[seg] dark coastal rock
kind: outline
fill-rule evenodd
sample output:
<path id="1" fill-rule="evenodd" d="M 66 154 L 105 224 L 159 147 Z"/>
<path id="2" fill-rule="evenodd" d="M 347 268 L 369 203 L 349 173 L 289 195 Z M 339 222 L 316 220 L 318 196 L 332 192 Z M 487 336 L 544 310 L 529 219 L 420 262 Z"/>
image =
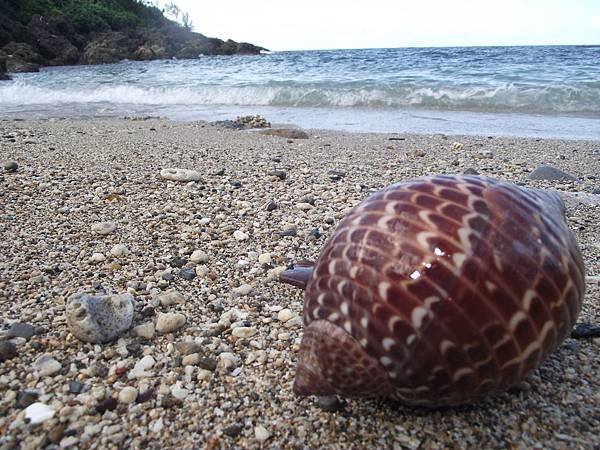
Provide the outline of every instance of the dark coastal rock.
<path id="1" fill-rule="evenodd" d="M 305 132 L 301 130 L 295 129 L 268 129 L 261 131 L 261 134 L 280 137 L 288 139 L 308 139 L 309 135 Z"/>
<path id="2" fill-rule="evenodd" d="M 4 52 L 0 51 L 0 80 L 8 80 L 11 78 L 6 74 L 7 70 L 7 66 L 6 62 L 7 60 L 7 56 Z"/>
<path id="3" fill-rule="evenodd" d="M 79 60 L 80 54 L 79 50 L 71 41 L 69 37 L 74 38 L 77 34 L 72 24 L 64 16 L 45 16 L 34 14 L 28 26 L 28 30 L 31 36 L 31 42 L 36 43 L 39 52 L 45 59 L 45 65 L 54 66 L 76 64 Z"/>
<path id="4" fill-rule="evenodd" d="M 34 72 L 38 72 L 41 64 L 45 59 L 30 45 L 26 43 L 21 43 L 11 42 L 3 47 L 2 50 L 6 55 L 6 67 L 7 71 L 13 73 Z"/>
<path id="5" fill-rule="evenodd" d="M 135 51 L 137 47 L 134 41 L 126 34 L 122 32 L 107 32 L 94 34 L 91 40 L 85 47 L 82 55 L 81 62 L 85 64 L 105 64 L 118 62 L 129 57 Z"/>
<path id="6" fill-rule="evenodd" d="M 528 177 L 529 179 L 534 180 L 557 181 L 569 181 L 580 182 L 580 180 L 574 176 L 568 173 L 549 165 L 539 165 Z"/>

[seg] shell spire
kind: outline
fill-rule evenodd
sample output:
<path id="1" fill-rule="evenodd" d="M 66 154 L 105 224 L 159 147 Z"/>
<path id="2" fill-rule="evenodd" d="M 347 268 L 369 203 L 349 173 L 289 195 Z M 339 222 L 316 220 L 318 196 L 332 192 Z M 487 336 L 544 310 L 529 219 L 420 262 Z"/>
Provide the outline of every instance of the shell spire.
<path id="1" fill-rule="evenodd" d="M 577 244 L 564 219 L 564 206 L 558 194 L 521 187 L 485 177 L 438 175 L 392 185 L 363 201 L 345 217 L 327 241 L 313 268 L 306 265 L 283 274 L 282 280 L 305 288 L 304 329 L 294 389 L 298 395 L 338 394 L 353 397 L 391 397 L 407 404 L 438 406 L 465 403 L 516 384 L 537 368 L 568 334 L 575 323 L 584 294 L 584 266 Z"/>

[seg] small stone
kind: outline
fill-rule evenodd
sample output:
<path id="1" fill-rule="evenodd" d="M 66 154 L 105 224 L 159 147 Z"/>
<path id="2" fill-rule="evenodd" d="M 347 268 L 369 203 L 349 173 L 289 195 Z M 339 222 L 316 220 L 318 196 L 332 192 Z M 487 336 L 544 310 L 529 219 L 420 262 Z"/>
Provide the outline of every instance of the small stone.
<path id="1" fill-rule="evenodd" d="M 115 339 L 130 328 L 133 318 L 133 298 L 130 294 L 95 296 L 82 293 L 77 293 L 70 296 L 67 301 L 66 309 L 67 323 L 72 334 L 82 341 L 94 343 L 105 343 Z"/>
<path id="2" fill-rule="evenodd" d="M 138 378 L 143 378 L 151 376 L 151 373 L 147 371 L 152 368 L 155 363 L 155 359 L 150 355 L 146 355 L 140 360 L 136 363 L 133 369 L 129 371 L 128 376 L 129 379 Z"/>
<path id="3" fill-rule="evenodd" d="M 261 443 L 265 442 L 267 440 L 271 437 L 271 433 L 262 426 L 256 426 L 254 429 L 255 434 L 255 438 Z"/>
<path id="4" fill-rule="evenodd" d="M 147 306 L 142 309 L 141 313 L 143 317 L 151 317 L 155 315 L 155 311 L 154 307 L 150 306 Z"/>
<path id="5" fill-rule="evenodd" d="M 472 168 L 468 168 L 462 173 L 465 175 L 479 175 L 479 172 Z"/>
<path id="6" fill-rule="evenodd" d="M 150 388 L 140 393 L 136 399 L 136 403 L 143 403 L 150 400 L 154 395 L 154 388 Z"/>
<path id="7" fill-rule="evenodd" d="M 154 336 L 155 330 L 155 325 L 151 322 L 147 322 L 137 326 L 132 329 L 133 334 L 138 337 L 149 340 Z"/>
<path id="8" fill-rule="evenodd" d="M 59 444 L 61 441 L 63 437 L 66 425 L 60 424 L 55 426 L 48 432 L 47 436 L 49 441 L 54 444 Z"/>
<path id="9" fill-rule="evenodd" d="M 169 265 L 172 267 L 176 268 L 180 268 L 184 266 L 187 262 L 187 260 L 183 258 L 178 257 L 174 257 L 169 260 Z"/>
<path id="10" fill-rule="evenodd" d="M 186 322 L 186 316 L 180 313 L 159 313 L 156 324 L 156 331 L 161 334 L 171 333 L 178 330 L 184 326 Z"/>
<path id="11" fill-rule="evenodd" d="M 171 389 L 171 395 L 177 399 L 179 400 L 183 400 L 188 396 L 189 392 L 189 390 L 181 387 L 179 384 L 175 384 Z"/>
<path id="12" fill-rule="evenodd" d="M 271 212 L 278 208 L 278 204 L 273 200 L 270 200 L 265 207 L 268 212 Z"/>
<path id="13" fill-rule="evenodd" d="M 20 408 L 26 408 L 37 401 L 40 395 L 36 392 L 30 391 L 20 391 L 17 395 L 17 403 Z"/>
<path id="14" fill-rule="evenodd" d="M 121 257 L 126 256 L 129 254 L 129 250 L 127 246 L 123 244 L 115 244 L 110 251 L 111 255 L 115 257 Z"/>
<path id="15" fill-rule="evenodd" d="M 13 323 L 10 328 L 8 334 L 11 337 L 19 337 L 29 340 L 35 333 L 35 327 L 27 323 Z"/>
<path id="16" fill-rule="evenodd" d="M 131 386 L 126 386 L 119 392 L 118 397 L 118 401 L 121 403 L 126 404 L 130 404 L 136 401 L 137 396 L 138 392 L 136 388 Z"/>
<path id="17" fill-rule="evenodd" d="M 84 384 L 79 382 L 75 380 L 70 380 L 68 384 L 69 392 L 72 394 L 77 395 L 81 393 L 84 387 Z"/>
<path id="18" fill-rule="evenodd" d="M 297 203 L 296 206 L 299 209 L 305 211 L 307 211 L 313 208 L 313 206 L 309 203 Z"/>
<path id="19" fill-rule="evenodd" d="M 239 435 L 242 431 L 243 430 L 243 426 L 234 424 L 234 425 L 229 426 L 224 428 L 223 429 L 222 431 L 224 435 L 231 437 L 235 437 Z"/>
<path id="20" fill-rule="evenodd" d="M 90 258 L 90 262 L 95 263 L 99 263 L 105 261 L 106 257 L 102 253 L 96 252 L 95 254 L 94 252 Z"/>
<path id="21" fill-rule="evenodd" d="M 33 364 L 33 369 L 37 372 L 39 376 L 43 377 L 52 375 L 61 370 L 62 366 L 61 363 L 56 360 L 49 355 L 44 354 L 37 358 Z"/>
<path id="22" fill-rule="evenodd" d="M 287 175 L 285 171 L 281 170 L 275 170 L 270 172 L 269 171 L 269 175 L 277 178 L 282 181 L 286 179 Z"/>
<path id="23" fill-rule="evenodd" d="M 200 357 L 201 358 L 199 353 L 193 353 L 188 355 L 187 355 L 182 358 L 181 362 L 183 366 L 193 366 L 197 365 L 200 361 Z"/>
<path id="24" fill-rule="evenodd" d="M 244 241 L 248 239 L 249 237 L 247 234 L 240 230 L 236 230 L 235 232 L 234 230 L 233 237 L 238 241 Z"/>
<path id="25" fill-rule="evenodd" d="M 59 445 L 62 449 L 71 447 L 76 446 L 79 442 L 79 438 L 78 438 L 74 436 L 67 436 L 61 440 Z"/>
<path id="26" fill-rule="evenodd" d="M 190 259 L 190 261 L 197 264 L 207 262 L 209 259 L 207 253 L 202 250 L 196 250 L 191 254 Z"/>
<path id="27" fill-rule="evenodd" d="M 185 356 L 201 352 L 202 347 L 198 342 L 192 341 L 187 340 L 185 341 L 181 341 L 175 344 L 176 350 L 183 356 Z"/>
<path id="28" fill-rule="evenodd" d="M 17 171 L 18 169 L 18 163 L 14 161 L 9 161 L 4 164 L 4 170 L 9 173 L 13 173 Z"/>
<path id="29" fill-rule="evenodd" d="M 185 300 L 183 295 L 176 290 L 172 289 L 160 294 L 159 294 L 157 298 L 162 306 L 171 306 L 177 304 L 182 304 Z"/>
<path id="30" fill-rule="evenodd" d="M 96 223 L 91 226 L 91 231 L 97 234 L 102 235 L 106 235 L 110 234 L 115 231 L 116 227 L 116 222 L 112 222 L 108 221 L 110 222 L 102 222 Z"/>
<path id="31" fill-rule="evenodd" d="M 216 370 L 217 365 L 217 361 L 213 358 L 207 357 L 203 357 L 205 358 L 201 358 L 197 365 L 202 369 L 207 370 L 212 372 Z"/>
<path id="32" fill-rule="evenodd" d="M 258 260 L 260 265 L 268 264 L 266 265 L 271 264 L 272 259 L 270 253 L 264 253 L 259 256 Z"/>
<path id="33" fill-rule="evenodd" d="M 118 400 L 113 397 L 108 397 L 103 400 L 96 405 L 96 409 L 100 414 L 104 414 L 104 412 L 109 411 L 113 411 L 117 406 L 117 401 Z"/>
<path id="34" fill-rule="evenodd" d="M 534 180 L 559 181 L 569 181 L 580 182 L 580 180 L 572 175 L 568 173 L 549 165 L 539 165 L 528 177 L 529 179 Z"/>
<path id="35" fill-rule="evenodd" d="M 571 337 L 575 339 L 596 338 L 600 337 L 600 325 L 597 325 L 589 323 L 578 323 L 575 328 L 571 333 Z"/>
<path id="36" fill-rule="evenodd" d="M 197 181 L 201 181 L 202 178 L 200 173 L 194 170 L 175 168 L 168 168 L 161 170 L 160 175 L 164 179 L 172 181 L 184 182 Z"/>
<path id="37" fill-rule="evenodd" d="M 232 329 L 232 334 L 234 337 L 241 338 L 248 338 L 253 336 L 257 333 L 257 329 L 253 327 L 236 327 Z"/>
<path id="38" fill-rule="evenodd" d="M 36 402 L 28 406 L 25 410 L 25 418 L 32 424 L 37 424 L 45 421 L 52 418 L 55 414 L 55 410 L 49 406 L 45 404 L 40 402 Z"/>
<path id="39" fill-rule="evenodd" d="M 293 311 L 287 308 L 286 308 L 279 311 L 277 316 L 278 320 L 282 322 L 286 322 L 294 317 L 295 315 Z"/>
<path id="40" fill-rule="evenodd" d="M 344 402 L 340 401 L 338 397 L 334 395 L 328 396 L 319 396 L 317 399 L 317 406 L 324 411 L 331 412 L 335 412 L 339 411 L 344 408 L 345 404 Z"/>
<path id="41" fill-rule="evenodd" d="M 296 236 L 297 234 L 297 227 L 293 226 L 291 227 L 279 232 L 279 235 L 282 237 L 287 237 Z"/>
<path id="42" fill-rule="evenodd" d="M 195 269 L 189 268 L 185 268 L 180 270 L 179 275 L 181 278 L 187 281 L 190 281 L 196 277 L 196 273 Z"/>
<path id="43" fill-rule="evenodd" d="M 490 159 L 494 157 L 494 153 L 492 151 L 488 150 L 479 150 L 477 153 L 477 157 L 485 159 Z"/>
<path id="44" fill-rule="evenodd" d="M 253 289 L 251 285 L 247 284 L 243 284 L 231 290 L 234 297 L 238 297 L 245 296 L 251 293 Z"/>

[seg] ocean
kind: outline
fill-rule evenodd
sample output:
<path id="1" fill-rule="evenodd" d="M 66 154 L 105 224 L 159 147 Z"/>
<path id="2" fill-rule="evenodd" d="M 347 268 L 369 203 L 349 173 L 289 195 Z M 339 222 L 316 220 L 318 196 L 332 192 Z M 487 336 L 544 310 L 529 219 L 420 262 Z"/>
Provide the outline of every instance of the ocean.
<path id="1" fill-rule="evenodd" d="M 237 115 L 261 114 L 273 123 L 295 124 L 301 127 L 366 132 L 401 132 L 494 135 L 583 139 L 600 139 L 600 46 L 524 46 L 517 47 L 410 48 L 278 52 L 257 56 L 201 57 L 196 60 L 129 61 L 99 66 L 76 66 L 45 68 L 38 73 L 15 74 L 12 81 L 0 82 L 0 118 L 25 118 L 161 116 L 177 120 L 215 120 L 234 119 Z"/>

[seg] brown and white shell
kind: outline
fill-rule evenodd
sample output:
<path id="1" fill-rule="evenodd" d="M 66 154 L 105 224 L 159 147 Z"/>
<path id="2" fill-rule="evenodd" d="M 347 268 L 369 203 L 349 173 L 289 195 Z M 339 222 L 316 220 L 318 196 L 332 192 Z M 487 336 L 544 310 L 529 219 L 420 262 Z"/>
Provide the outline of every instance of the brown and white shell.
<path id="1" fill-rule="evenodd" d="M 303 267 L 285 273 L 281 280 L 305 287 L 304 332 L 293 391 L 301 395 L 385 396 L 413 405 L 438 406 L 465 403 L 518 383 L 539 366 L 568 334 L 575 323 L 584 296 L 584 267 L 577 244 L 564 219 L 564 206 L 557 194 L 525 188 L 484 177 L 440 175 L 394 184 L 363 201 L 344 218 L 328 240 L 313 268 Z"/>

